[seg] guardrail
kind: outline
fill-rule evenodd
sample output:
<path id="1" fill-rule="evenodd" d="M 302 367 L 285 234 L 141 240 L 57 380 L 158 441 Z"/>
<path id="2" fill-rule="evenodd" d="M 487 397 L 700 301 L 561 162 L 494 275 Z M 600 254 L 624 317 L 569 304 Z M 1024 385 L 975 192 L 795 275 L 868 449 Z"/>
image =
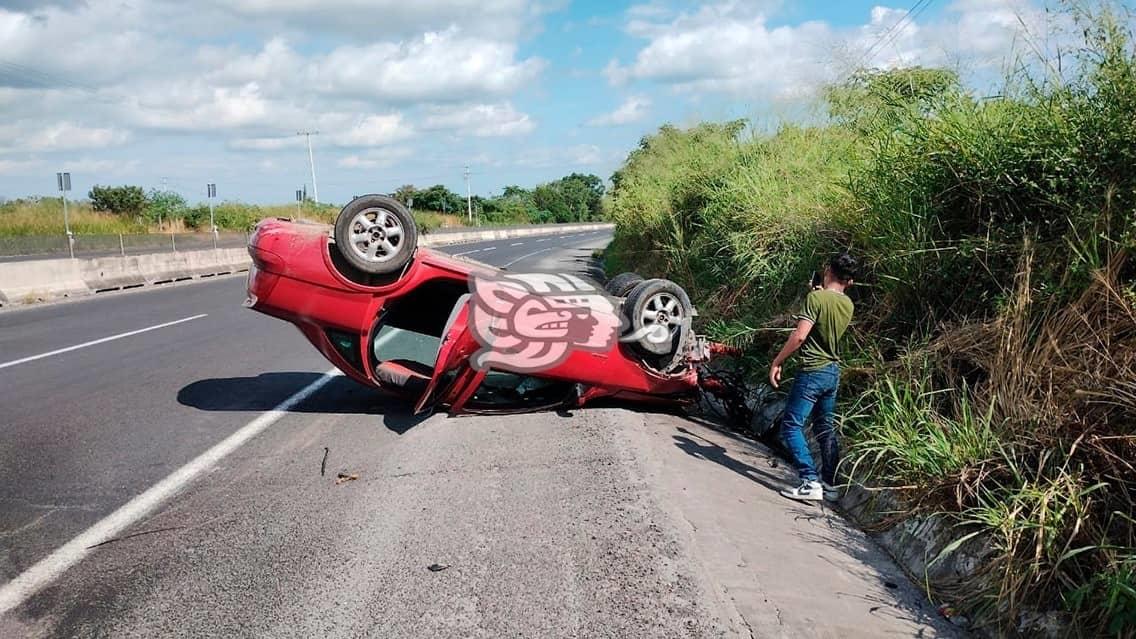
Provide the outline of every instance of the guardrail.
<path id="1" fill-rule="evenodd" d="M 223 232 L 215 235 L 207 233 L 103 234 L 73 234 L 69 248 L 67 235 L 47 236 L 22 236 L 0 237 L 0 261 L 9 261 L 71 257 L 79 258 L 139 255 L 218 248 L 239 248 L 247 245 L 248 234 L 241 232 Z"/>

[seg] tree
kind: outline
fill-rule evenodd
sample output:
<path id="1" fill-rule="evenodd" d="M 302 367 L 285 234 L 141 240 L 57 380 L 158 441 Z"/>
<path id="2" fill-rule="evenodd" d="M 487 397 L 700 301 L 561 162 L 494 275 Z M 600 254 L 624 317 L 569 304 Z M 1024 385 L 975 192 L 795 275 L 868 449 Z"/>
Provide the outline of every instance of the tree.
<path id="1" fill-rule="evenodd" d="M 188 207 L 185 198 L 173 191 L 161 191 L 154 189 L 149 193 L 145 210 L 146 219 L 157 222 L 185 217 L 188 211 Z"/>
<path id="2" fill-rule="evenodd" d="M 392 197 L 404 204 L 409 206 L 411 198 L 412 198 L 416 195 L 417 191 L 416 187 L 410 184 L 407 184 L 399 187 L 392 195 Z"/>
<path id="3" fill-rule="evenodd" d="M 599 218 L 602 214 L 602 199 L 605 188 L 599 176 L 574 173 L 555 181 L 539 185 L 532 192 L 533 203 L 537 210 L 546 211 L 553 221 L 560 222 L 584 221 Z"/>
<path id="4" fill-rule="evenodd" d="M 93 208 L 97 211 L 109 212 L 126 217 L 134 217 L 140 215 L 147 203 L 146 196 L 142 188 L 137 186 L 105 186 L 95 185 L 90 189 L 88 196 Z"/>
<path id="5" fill-rule="evenodd" d="M 443 185 L 438 184 L 425 189 L 418 190 L 413 193 L 415 208 L 419 209 L 452 213 L 463 213 L 466 208 L 465 198 L 451 191 Z"/>
<path id="6" fill-rule="evenodd" d="M 574 173 L 561 179 L 562 188 L 578 216 L 578 220 L 596 219 L 602 216 L 602 200 L 605 190 L 602 179 L 595 175 Z"/>
<path id="7" fill-rule="evenodd" d="M 535 207 L 539 210 L 547 212 L 553 222 L 567 222 L 572 220 L 573 212 L 565 198 L 558 181 L 539 185 L 533 191 L 533 200 Z"/>

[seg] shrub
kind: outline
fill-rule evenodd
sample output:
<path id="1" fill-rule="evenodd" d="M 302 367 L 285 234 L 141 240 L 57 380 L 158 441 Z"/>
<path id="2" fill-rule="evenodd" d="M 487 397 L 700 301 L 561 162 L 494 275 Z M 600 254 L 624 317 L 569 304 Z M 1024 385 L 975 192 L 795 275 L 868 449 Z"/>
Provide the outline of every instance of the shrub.
<path id="1" fill-rule="evenodd" d="M 145 193 L 141 187 L 135 186 L 121 186 L 113 187 L 96 185 L 89 190 L 88 197 L 94 210 L 102 212 L 109 212 L 126 217 L 135 217 L 140 215 L 147 203 Z"/>

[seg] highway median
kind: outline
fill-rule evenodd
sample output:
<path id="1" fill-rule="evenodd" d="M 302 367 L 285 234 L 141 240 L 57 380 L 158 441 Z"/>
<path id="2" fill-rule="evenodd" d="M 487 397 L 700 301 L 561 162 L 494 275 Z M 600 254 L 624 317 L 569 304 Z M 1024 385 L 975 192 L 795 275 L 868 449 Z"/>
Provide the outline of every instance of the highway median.
<path id="1" fill-rule="evenodd" d="M 68 298 L 82 297 L 98 293 L 204 279 L 247 271 L 251 261 L 245 248 L 220 248 L 135 255 L 53 259 L 0 262 L 0 307 L 23 305 Z M 589 223 L 518 226 L 505 228 L 477 228 L 427 234 L 421 238 L 420 245 L 434 246 L 544 235 L 552 235 L 610 229 L 611 224 Z"/>

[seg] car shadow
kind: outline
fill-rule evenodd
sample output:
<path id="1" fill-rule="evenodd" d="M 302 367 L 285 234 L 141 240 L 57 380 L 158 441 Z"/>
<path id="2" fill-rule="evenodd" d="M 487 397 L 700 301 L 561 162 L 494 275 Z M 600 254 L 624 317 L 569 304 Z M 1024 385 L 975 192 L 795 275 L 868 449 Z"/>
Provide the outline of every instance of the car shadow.
<path id="1" fill-rule="evenodd" d="M 673 435 L 675 446 L 689 455 L 716 463 L 773 491 L 779 491 L 786 486 L 785 479 L 778 474 L 768 472 L 734 458 L 727 454 L 727 449 L 685 428 L 680 427 L 676 430 L 683 435 Z M 771 457 L 763 456 L 770 464 L 773 469 L 778 467 Z"/>
<path id="2" fill-rule="evenodd" d="M 179 390 L 177 399 L 180 404 L 203 411 L 264 412 L 277 408 L 281 402 L 320 378 L 323 374 L 312 372 L 272 372 L 250 377 L 204 379 L 190 383 Z M 401 435 L 428 418 L 430 414 L 414 415 L 412 407 L 408 402 L 361 385 L 346 377 L 339 376 L 334 378 L 316 392 L 290 408 L 288 412 L 301 413 L 345 414 L 381 416 L 385 427 Z"/>

